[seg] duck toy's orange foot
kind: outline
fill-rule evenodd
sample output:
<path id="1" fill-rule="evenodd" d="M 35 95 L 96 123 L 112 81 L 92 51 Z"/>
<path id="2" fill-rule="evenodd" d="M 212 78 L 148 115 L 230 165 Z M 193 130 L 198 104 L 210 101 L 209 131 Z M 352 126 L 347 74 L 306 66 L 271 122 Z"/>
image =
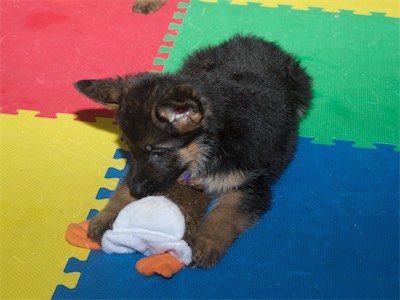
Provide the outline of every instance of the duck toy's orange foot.
<path id="1" fill-rule="evenodd" d="M 102 239 L 101 245 L 87 236 L 89 221 L 85 221 L 78 224 L 70 224 L 65 235 L 66 239 L 70 244 L 87 249 L 98 250 L 102 249 L 105 253 L 122 253 L 141 252 L 148 256 L 138 261 L 136 268 L 140 273 L 146 276 L 157 274 L 166 278 L 170 278 L 191 262 L 191 250 L 187 243 L 182 239 L 185 229 L 185 221 L 183 216 L 177 205 L 165 197 L 161 196 L 150 196 L 134 202 L 125 207 L 120 213 L 115 221 L 112 229 L 106 231 Z M 150 211 L 155 212 L 146 217 L 145 213 Z M 153 207 L 156 209 L 147 209 Z"/>
<path id="2" fill-rule="evenodd" d="M 185 264 L 181 262 L 176 258 L 168 253 L 164 253 L 162 254 L 158 254 L 146 257 L 141 259 L 136 263 L 136 267 L 137 271 L 146 276 L 151 276 L 157 274 L 165 278 L 170 278 L 185 267 Z"/>
<path id="3" fill-rule="evenodd" d="M 89 222 L 88 220 L 77 224 L 75 223 L 70 224 L 67 229 L 65 236 L 66 240 L 71 244 L 79 247 L 94 250 L 99 250 L 101 249 L 101 245 L 97 242 L 91 239 L 87 236 Z"/>

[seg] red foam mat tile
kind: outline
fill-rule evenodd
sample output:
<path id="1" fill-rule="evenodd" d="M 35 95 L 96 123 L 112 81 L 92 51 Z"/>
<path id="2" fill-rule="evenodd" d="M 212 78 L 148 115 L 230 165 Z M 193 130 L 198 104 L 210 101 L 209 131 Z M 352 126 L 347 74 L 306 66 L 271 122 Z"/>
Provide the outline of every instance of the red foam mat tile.
<path id="1" fill-rule="evenodd" d="M 1 76 L 0 113 L 15 114 L 18 109 L 41 111 L 38 116 L 45 117 L 55 117 L 55 113 L 78 113 L 81 119 L 90 120 L 97 116 L 111 116 L 110 112 L 80 95 L 74 89 L 72 83 L 80 79 L 106 77 L 159 69 L 152 65 L 166 34 L 176 34 L 175 30 L 168 30 L 169 24 L 174 21 L 173 16 L 178 10 L 178 1 L 168 1 L 158 12 L 147 15 L 136 14 L 131 11 L 133 0 L 110 1 L 106 0 L 62 0 L 56 1 L 2 0 L 0 4 L 1 32 L 0 40 Z"/>

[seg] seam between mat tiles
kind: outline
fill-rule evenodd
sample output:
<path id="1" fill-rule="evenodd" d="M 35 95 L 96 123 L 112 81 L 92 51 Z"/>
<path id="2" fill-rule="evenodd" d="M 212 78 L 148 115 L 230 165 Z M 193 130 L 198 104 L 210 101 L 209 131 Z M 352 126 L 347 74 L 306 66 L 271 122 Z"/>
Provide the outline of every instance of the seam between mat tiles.
<path id="1" fill-rule="evenodd" d="M 177 3 L 177 10 L 173 16 L 174 22 L 170 23 L 168 28 L 169 32 L 165 35 L 163 40 L 164 44 L 159 48 L 158 54 L 153 63 L 153 70 L 151 71 L 158 72 L 163 72 L 165 63 L 168 59 L 170 50 L 173 46 L 174 42 L 178 35 L 181 27 L 183 25 L 184 17 L 188 10 L 190 5 L 190 0 L 184 0 Z"/>
<path id="2" fill-rule="evenodd" d="M 125 159 L 124 168 L 120 169 L 113 167 L 109 167 L 104 175 L 104 179 L 118 179 L 118 184 L 115 185 L 115 189 L 119 185 L 128 168 L 129 151 L 125 150 L 126 149 L 117 148 L 112 158 L 116 160 Z M 89 257 L 91 250 L 87 250 L 87 255 L 78 259 L 78 258 L 73 256 L 68 259 L 64 269 L 64 274 L 79 273 L 80 275 L 80 270 L 74 266 L 82 264 L 86 261 Z M 100 187 L 97 193 L 95 201 L 109 200 L 114 190 L 104 187 Z M 75 289 L 79 282 L 80 278 L 79 278 L 76 283 L 75 287 L 71 288 L 68 287 L 63 284 L 60 284 L 56 286 L 54 293 L 59 289 L 66 289 L 71 290 Z M 91 209 L 88 213 L 87 219 L 91 219 L 93 217 L 98 213 L 98 209 Z"/>
<path id="3" fill-rule="evenodd" d="M 244 0 L 199 0 L 202 2 L 213 3 L 217 3 L 221 1 L 228 1 L 233 5 L 246 5 L 250 3 L 258 3 L 260 6 L 265 7 L 275 8 L 279 6 L 291 6 L 292 9 L 297 10 L 307 10 L 311 8 L 319 8 L 326 12 L 339 12 L 343 10 L 353 11 L 354 14 L 359 15 L 370 15 L 374 13 L 382 13 L 387 17 L 400 18 L 400 5 L 398 0 L 385 0 L 379 1 L 369 0 L 365 1 L 349 0 L 336 1 L 334 0 L 327 0 L 323 1 L 317 0 Z"/>
<path id="4" fill-rule="evenodd" d="M 320 4 L 320 8 L 316 7 L 319 2 L 314 0 L 295 1 L 291 0 L 281 0 L 283 1 L 276 0 L 274 1 L 258 0 L 249 1 L 245 0 L 197 0 L 197 1 L 216 5 L 219 3 L 223 3 L 235 5 L 240 3 L 244 5 L 248 4 L 257 5 L 257 2 L 261 6 L 268 6 L 274 7 L 274 3 L 278 3 L 282 6 L 288 6 L 283 4 L 287 4 L 291 3 L 293 4 L 291 9 L 295 9 L 299 10 L 304 9 L 322 10 L 324 5 Z M 177 23 L 170 23 L 170 29 L 176 29 L 175 34 L 167 34 L 164 39 L 168 45 L 160 46 L 159 55 L 154 61 L 154 65 L 159 65 L 162 71 L 167 64 L 174 63 L 168 61 L 172 46 L 177 41 L 178 31 L 182 28 L 185 16 L 178 15 L 176 18 L 181 22 Z M 340 4 L 344 5 L 345 1 L 337 1 L 327 0 L 332 6 L 325 5 L 325 12 L 333 13 L 336 8 L 342 8 L 347 6 L 340 6 Z M 355 145 L 356 148 L 370 148 L 374 149 L 374 145 L 372 144 L 368 147 Z M 183 5 L 186 9 L 186 13 L 190 8 L 190 4 L 183 2 Z M 309 7 L 305 6 L 306 3 L 310 4 L 315 4 L 312 9 L 311 5 Z M 346 10 L 337 10 L 339 14 L 348 11 Z M 327 144 L 322 142 L 314 141 L 315 144 Z M 393 1 L 383 1 L 390 4 Z M 349 3 L 355 5 L 353 0 Z M 374 15 L 382 15 L 379 13 L 374 13 Z M 400 150 L 397 146 L 396 151 Z M 361 13 L 360 9 L 357 11 Z M 333 140 L 329 143 L 332 144 Z M 351 10 L 349 13 L 353 13 Z M 387 144 L 391 146 L 391 143 Z M 377 141 L 375 142 L 382 143 Z"/>

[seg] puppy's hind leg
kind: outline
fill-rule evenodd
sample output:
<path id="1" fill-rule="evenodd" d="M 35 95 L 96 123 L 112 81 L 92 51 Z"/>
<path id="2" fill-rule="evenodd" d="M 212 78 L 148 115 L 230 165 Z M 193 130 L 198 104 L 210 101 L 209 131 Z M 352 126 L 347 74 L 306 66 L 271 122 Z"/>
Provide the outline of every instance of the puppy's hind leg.
<path id="1" fill-rule="evenodd" d="M 130 194 L 126 179 L 124 179 L 120 186 L 117 187 L 109 202 L 106 207 L 93 218 L 89 223 L 88 236 L 89 237 L 99 242 L 101 242 L 104 232 L 111 228 L 117 216 L 122 209 L 131 202 L 136 200 Z"/>
<path id="2" fill-rule="evenodd" d="M 254 190 L 245 186 L 245 188 L 228 192 L 222 197 L 214 208 L 208 215 L 196 234 L 195 235 L 191 244 L 193 255 L 193 261 L 192 266 L 197 267 L 208 268 L 213 266 L 218 263 L 226 251 L 243 232 L 256 223 L 270 206 L 270 195 L 269 188 L 261 190 Z"/>

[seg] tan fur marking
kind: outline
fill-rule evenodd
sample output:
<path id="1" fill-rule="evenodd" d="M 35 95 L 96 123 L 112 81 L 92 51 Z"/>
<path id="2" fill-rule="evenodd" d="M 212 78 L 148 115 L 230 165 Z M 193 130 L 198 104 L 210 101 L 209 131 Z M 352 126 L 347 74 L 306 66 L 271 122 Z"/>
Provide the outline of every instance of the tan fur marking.
<path id="1" fill-rule="evenodd" d="M 126 183 L 122 183 L 122 184 L 118 186 L 111 198 L 108 204 L 105 208 L 104 210 L 106 210 L 118 213 L 127 205 L 133 201 L 136 200 L 130 194 L 129 188 L 128 187 Z"/>
<path id="2" fill-rule="evenodd" d="M 197 112 L 197 113 L 192 114 L 190 117 L 190 118 L 192 121 L 193 122 L 197 124 L 198 123 L 201 121 L 203 116 L 202 115 L 202 114 Z"/>
<path id="3" fill-rule="evenodd" d="M 114 102 L 119 102 L 119 100 L 121 96 L 121 90 L 118 88 L 114 86 L 110 86 L 109 89 L 109 95 L 110 99 Z"/>
<path id="4" fill-rule="evenodd" d="M 205 162 L 206 150 L 202 149 L 200 141 L 194 141 L 186 147 L 180 150 L 179 153 L 183 166 L 189 170 L 192 175 L 192 179 L 193 183 L 188 185 L 199 186 L 205 189 L 208 193 L 213 194 L 221 194 L 230 190 L 235 189 L 239 187 L 246 182 L 247 178 L 246 174 L 242 171 L 238 170 L 231 171 L 230 173 L 223 174 L 213 175 L 203 178 L 198 176 L 198 170 L 202 168 Z"/>
<path id="5" fill-rule="evenodd" d="M 223 193 L 229 190 L 235 189 L 242 185 L 246 180 L 245 174 L 241 171 L 233 171 L 227 174 L 215 175 L 206 178 L 202 180 L 206 190 L 210 193 Z"/>
<path id="6" fill-rule="evenodd" d="M 163 118 L 161 119 L 169 120 L 170 116 L 171 116 L 171 112 L 170 112 L 166 110 L 158 110 L 158 113 L 159 117 Z"/>
<path id="7" fill-rule="evenodd" d="M 183 163 L 185 165 L 190 162 L 196 159 L 200 154 L 200 148 L 197 142 L 198 141 L 195 141 L 191 143 L 186 147 L 184 148 L 179 151 L 180 156 Z"/>
<path id="8" fill-rule="evenodd" d="M 166 109 L 159 109 L 158 112 L 158 116 L 163 119 L 170 122 L 178 131 L 183 132 L 189 132 L 201 126 L 202 115 L 199 113 L 189 112 L 182 114 L 178 114 L 172 111 L 172 110 L 168 108 Z"/>
<path id="9" fill-rule="evenodd" d="M 243 218 L 243 216 L 239 209 L 239 207 L 243 197 L 243 193 L 240 191 L 230 191 L 224 195 L 221 199 L 218 199 L 217 203 L 210 214 L 210 218 L 207 218 L 206 223 L 220 223 L 223 219 L 224 223 L 223 227 L 224 226 L 235 228 L 238 228 L 239 232 L 246 228 L 249 224 L 246 218 Z M 213 231 L 219 231 L 220 233 L 221 227 L 213 227 Z M 208 229 L 211 230 L 211 228 Z"/>
<path id="10" fill-rule="evenodd" d="M 106 107 L 111 110 L 116 110 L 120 107 L 119 106 L 118 104 L 107 104 L 109 103 L 105 104 Z"/>
<path id="11" fill-rule="evenodd" d="M 204 186 L 202 181 L 197 179 L 193 179 L 193 178 L 188 182 L 182 181 L 179 177 L 178 181 L 181 185 L 185 185 L 189 186 L 194 189 L 203 191 L 204 190 Z"/>
<path id="12" fill-rule="evenodd" d="M 180 120 L 175 120 L 177 121 L 173 122 L 174 126 L 181 132 L 189 132 L 194 130 L 200 127 L 202 125 L 198 122 L 200 122 L 202 117 L 200 113 L 196 113 Z"/>
<path id="13" fill-rule="evenodd" d="M 201 226 L 196 236 L 192 247 L 195 266 L 202 267 L 210 267 L 214 265 L 220 260 L 227 249 L 231 246 L 238 236 L 246 230 L 251 224 L 249 214 L 240 210 L 240 205 L 243 195 L 241 191 L 231 191 L 225 195 L 208 215 L 204 222 Z"/>

